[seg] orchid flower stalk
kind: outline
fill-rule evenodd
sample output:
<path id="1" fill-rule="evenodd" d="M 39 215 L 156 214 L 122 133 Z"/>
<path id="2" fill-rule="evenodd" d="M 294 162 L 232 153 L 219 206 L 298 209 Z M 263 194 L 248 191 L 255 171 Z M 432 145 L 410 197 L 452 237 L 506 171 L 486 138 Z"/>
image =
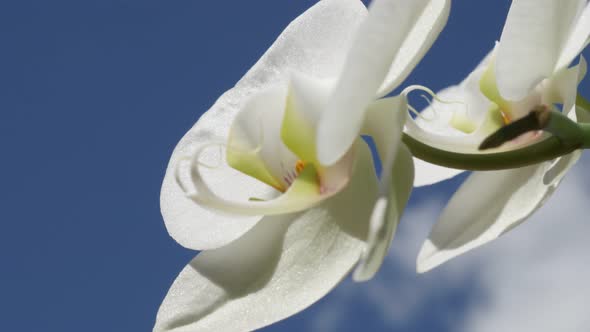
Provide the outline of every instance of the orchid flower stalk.
<path id="1" fill-rule="evenodd" d="M 584 122 L 588 112 L 576 104 L 577 86 L 586 73 L 586 61 L 580 56 L 579 64 L 569 67 L 587 44 L 590 36 L 590 6 L 586 0 L 513 0 L 499 44 L 462 83 L 439 92 L 435 101 L 413 121 L 408 122 L 406 142 L 411 146 L 413 153 L 431 161 L 454 160 L 436 165 L 421 161 L 416 161 L 417 185 L 426 185 L 447 179 L 460 173 L 465 169 L 500 169 L 495 171 L 475 171 L 463 184 L 449 202 L 419 253 L 417 268 L 419 272 L 425 272 L 452 258 L 495 239 L 520 224 L 542 205 L 555 190 L 563 177 L 579 158 L 585 143 L 583 137 L 587 133 L 588 127 L 574 122 Z M 488 137 L 501 128 L 513 129 L 535 109 L 544 109 L 554 120 L 574 123 L 569 128 L 553 131 L 554 135 L 533 130 L 490 150 L 479 151 L 480 144 L 488 139 L 485 145 L 494 146 Z M 578 133 L 577 142 L 568 142 L 569 129 L 574 134 Z M 445 168 L 439 165 L 457 167 L 462 169 Z"/>
<path id="2" fill-rule="evenodd" d="M 322 297 L 356 267 L 354 275 L 358 281 L 369 279 L 378 269 L 387 251 L 401 213 L 409 197 L 413 183 L 413 164 L 411 155 L 400 141 L 407 116 L 406 96 L 383 98 L 399 85 L 433 43 L 448 18 L 450 0 L 374 0 L 368 12 L 359 0 L 322 0 L 292 22 L 271 47 L 234 88 L 225 93 L 182 139 L 172 155 L 162 188 L 161 208 L 169 234 L 185 247 L 203 251 L 180 272 L 159 309 L 154 331 L 251 330 L 265 326 L 299 312 Z M 375 172 L 372 154 L 360 135 L 372 136 L 385 169 L 380 179 Z"/>

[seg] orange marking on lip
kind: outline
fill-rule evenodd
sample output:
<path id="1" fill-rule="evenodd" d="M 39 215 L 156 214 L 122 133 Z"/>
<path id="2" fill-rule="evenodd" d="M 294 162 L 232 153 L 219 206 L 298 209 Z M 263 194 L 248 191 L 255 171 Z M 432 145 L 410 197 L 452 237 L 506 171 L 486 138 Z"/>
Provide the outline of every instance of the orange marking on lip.
<path id="1" fill-rule="evenodd" d="M 286 190 L 283 186 L 271 185 L 272 187 L 280 192 L 285 192 Z"/>
<path id="2" fill-rule="evenodd" d="M 302 172 L 305 166 L 305 162 L 302 160 L 298 160 L 295 165 L 295 171 L 296 171 L 298 175 Z"/>

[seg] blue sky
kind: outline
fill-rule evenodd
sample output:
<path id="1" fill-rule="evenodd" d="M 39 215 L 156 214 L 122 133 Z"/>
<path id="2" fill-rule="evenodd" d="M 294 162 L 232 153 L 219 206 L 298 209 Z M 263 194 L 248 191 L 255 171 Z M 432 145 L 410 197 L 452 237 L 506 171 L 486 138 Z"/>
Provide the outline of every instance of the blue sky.
<path id="1" fill-rule="evenodd" d="M 24 0 L 0 2 L 0 147 L 4 154 L 2 169 L 2 230 L 0 234 L 0 326 L 7 331 L 150 331 L 158 308 L 172 280 L 195 253 L 178 245 L 166 232 L 159 210 L 159 191 L 167 161 L 177 141 L 224 91 L 230 88 L 263 53 L 285 26 L 316 1 L 161 1 L 147 0 L 59 1 Z M 584 281 L 590 278 L 588 268 L 579 266 L 589 248 L 581 234 L 590 230 L 583 222 L 583 206 L 590 197 L 584 166 L 590 165 L 586 157 L 568 178 L 551 202 L 528 223 L 500 241 L 420 277 L 412 272 L 417 250 L 445 201 L 464 177 L 415 192 L 388 261 L 375 280 L 365 284 L 342 283 L 333 293 L 302 313 L 266 329 L 272 331 L 324 330 L 329 331 L 355 331 L 362 327 L 392 331 L 489 331 L 492 327 L 520 327 L 550 331 L 550 325 L 571 327 L 568 331 L 588 330 L 590 322 L 575 311 L 590 305 L 590 290 Z M 435 91 L 462 80 L 491 48 L 500 35 L 509 0 L 493 1 L 455 1 L 447 28 L 404 85 L 423 83 Z M 589 79 L 581 85 L 582 94 L 590 96 Z M 521 316 L 509 315 L 518 310 Z"/>

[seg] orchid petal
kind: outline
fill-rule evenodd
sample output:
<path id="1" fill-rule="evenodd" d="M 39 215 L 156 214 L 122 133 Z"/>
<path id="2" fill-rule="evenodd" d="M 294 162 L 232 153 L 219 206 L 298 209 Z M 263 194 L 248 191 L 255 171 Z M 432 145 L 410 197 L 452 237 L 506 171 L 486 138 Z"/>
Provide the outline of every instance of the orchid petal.
<path id="1" fill-rule="evenodd" d="M 550 81 L 550 87 L 551 91 L 549 93 L 551 100 L 544 101 L 547 104 L 560 103 L 564 106 L 562 112 L 567 115 L 576 120 L 576 114 L 575 110 L 578 85 L 585 75 L 586 74 L 587 66 L 585 59 L 581 56 L 579 64 L 573 67 L 563 69 L 557 73 Z"/>
<path id="2" fill-rule="evenodd" d="M 280 137 L 281 125 L 286 103 L 287 88 L 283 85 L 277 85 L 250 98 L 236 116 L 229 133 L 227 148 L 227 161 L 230 166 L 267 184 L 281 191 L 285 190 L 290 184 L 283 179 L 285 173 L 293 168 L 297 161 L 297 157 L 283 144 L 282 140 L 276 138 Z"/>
<path id="3" fill-rule="evenodd" d="M 317 156 L 316 141 L 317 124 L 333 86 L 334 81 L 330 79 L 317 79 L 294 72 L 291 76 L 287 104 L 282 123 L 281 138 L 287 147 L 302 160 L 313 164 L 321 175 L 322 187 L 322 192 L 332 192 L 340 190 L 347 182 L 350 177 L 353 153 L 350 149 L 346 155 L 333 165 L 325 166 L 319 163 Z"/>
<path id="4" fill-rule="evenodd" d="M 418 158 L 414 158 L 414 165 L 415 171 L 414 186 L 418 187 L 430 185 L 450 179 L 466 171 L 464 170 L 445 167 L 426 162 Z"/>
<path id="5" fill-rule="evenodd" d="M 468 134 L 454 127 L 458 118 L 468 121 L 478 127 L 485 121 L 492 104 L 480 91 L 479 83 L 483 74 L 489 67 L 496 49 L 490 51 L 472 72 L 458 85 L 449 87 L 437 93 L 437 98 L 425 109 L 421 112 L 421 116 L 415 119 L 415 123 L 407 123 L 406 132 L 412 137 L 430 145 L 436 145 L 440 148 L 450 151 L 461 151 L 480 152 L 475 150 L 483 138 L 481 132 Z M 414 158 L 415 175 L 414 186 L 424 186 L 444 181 L 464 172 L 464 170 L 449 168 L 436 165 Z"/>
<path id="6" fill-rule="evenodd" d="M 590 37 L 590 3 L 586 3 L 586 6 L 577 19 L 577 21 L 574 27 L 569 34 L 569 38 L 564 46 L 557 63 L 556 69 L 559 70 L 567 67 L 578 54 L 587 46 L 588 40 Z"/>
<path id="7" fill-rule="evenodd" d="M 465 111 L 470 118 L 477 123 L 484 121 L 490 108 L 492 103 L 490 101 L 481 91 L 481 80 L 486 71 L 493 65 L 497 50 L 497 44 L 480 62 L 476 67 L 460 84 L 464 91 L 462 101 L 466 104 L 466 109 Z M 461 106 L 455 103 L 454 106 Z"/>
<path id="8" fill-rule="evenodd" d="M 245 331 L 257 329 L 297 313 L 320 299 L 343 279 L 358 260 L 366 238 L 369 215 L 375 201 L 377 188 L 376 177 L 369 149 L 366 145 L 360 149 L 352 184 L 338 195 L 316 207 L 297 214 L 266 217 L 242 237 L 228 245 L 218 249 L 202 252 L 182 271 L 172 286 L 159 311 L 154 330 L 158 332 L 171 331 L 179 332 L 236 330 Z"/>
<path id="9" fill-rule="evenodd" d="M 527 167 L 507 170 L 486 172 L 474 172 L 462 185 L 452 198 L 441 215 L 438 222 L 433 228 L 427 240 L 423 245 L 418 256 L 417 267 L 419 273 L 425 272 L 457 256 L 493 240 L 520 224 L 542 205 L 555 190 L 563 177 L 580 157 L 580 150 L 552 162 L 547 162 Z"/>
<path id="10" fill-rule="evenodd" d="M 484 120 L 488 113 L 492 103 L 481 91 L 481 83 L 483 75 L 488 72 L 493 63 L 496 52 L 497 46 L 487 54 L 460 84 L 456 85 L 450 86 L 438 92 L 428 107 L 421 112 L 421 116 L 416 119 L 419 125 L 429 131 L 449 135 L 461 134 L 459 131 L 449 126 L 457 113 L 478 125 Z"/>
<path id="11" fill-rule="evenodd" d="M 300 158 L 318 165 L 316 147 L 316 127 L 328 97 L 333 87 L 333 80 L 319 80 L 296 73 L 292 73 L 289 92 L 281 134 L 281 138 L 289 148 L 292 151 Z"/>
<path id="12" fill-rule="evenodd" d="M 433 100 L 430 105 L 421 112 L 413 121 L 421 129 L 429 134 L 433 134 L 450 137 L 455 136 L 465 137 L 469 135 L 465 132 L 453 126 L 454 119 L 459 115 L 463 118 L 471 122 L 476 126 L 480 123 L 476 122 L 478 117 L 473 116 L 472 113 L 477 113 L 482 112 L 479 108 L 485 108 L 486 113 L 489 108 L 485 107 L 491 103 L 486 102 L 484 107 L 476 107 L 480 105 L 468 105 L 465 100 L 468 94 L 474 93 L 466 89 L 461 85 L 448 87 L 437 93 L 437 100 Z M 412 137 L 416 133 L 416 138 L 420 140 L 419 132 L 414 133 L 414 126 L 409 125 L 405 128 Z M 475 93 L 480 93 L 476 90 Z M 425 136 L 424 139 L 429 139 Z"/>
<path id="13" fill-rule="evenodd" d="M 467 137 L 473 137 L 473 135 L 467 135 L 452 127 L 450 124 L 455 113 L 467 114 L 467 110 L 463 104 L 455 103 L 444 103 L 434 100 L 430 106 L 424 110 L 418 118 L 407 122 L 405 130 L 408 135 L 424 143 L 431 145 L 439 145 L 446 150 L 464 150 L 466 144 L 470 150 L 479 138 L 473 139 L 466 141 L 462 138 Z M 414 185 L 419 186 L 430 185 L 445 180 L 449 179 L 463 172 L 464 170 L 453 169 L 432 164 L 414 157 L 414 166 L 415 170 Z M 437 95 L 440 100 L 452 102 L 458 102 L 463 103 L 465 99 L 466 91 L 461 85 L 450 87 L 439 92 Z"/>
<path id="14" fill-rule="evenodd" d="M 379 98 L 387 95 L 402 83 L 421 60 L 433 44 L 446 24 L 449 16 L 451 4 L 451 0 L 443 1 L 431 1 L 427 4 L 400 46 L 387 75 L 377 94 Z"/>
<path id="15" fill-rule="evenodd" d="M 476 131 L 470 133 L 466 133 L 452 126 L 453 123 L 459 115 L 463 117 L 465 121 L 475 122 L 476 117 L 470 115 L 471 107 L 463 102 L 465 99 L 465 90 L 459 87 L 452 87 L 441 91 L 438 95 L 440 99 L 451 101 L 458 101 L 458 105 L 444 105 L 435 102 L 415 120 L 407 121 L 405 131 L 411 137 L 423 143 L 433 147 L 448 151 L 466 153 L 480 153 L 477 147 L 486 136 L 500 128 L 503 123 L 501 117 L 493 116 L 497 113 L 488 112 L 485 118 L 476 125 Z M 422 176 L 418 174 L 418 179 Z"/>
<path id="16" fill-rule="evenodd" d="M 371 279 L 377 272 L 381 266 L 387 254 L 402 214 L 409 199 L 413 187 L 414 171 L 412 156 L 408 149 L 402 145 L 398 150 L 394 165 L 390 168 L 393 175 L 385 185 L 391 188 L 385 193 L 380 195 L 376 203 L 371 216 L 369 235 L 367 241 L 367 245 L 361 257 L 359 264 L 355 270 L 353 277 L 355 281 L 365 281 Z"/>
<path id="17" fill-rule="evenodd" d="M 424 14 L 435 21 L 429 22 L 432 26 L 437 26 L 436 8 L 441 16 L 445 11 L 447 4 L 445 0 L 374 0 L 371 5 L 367 19 L 363 22 L 356 34 L 356 39 L 348 55 L 345 68 L 327 105 L 326 112 L 322 115 L 318 131 L 318 158 L 321 163 L 327 165 L 333 164 L 343 156 L 358 136 L 364 120 L 366 108 L 375 97 L 400 49 L 404 43 L 420 17 Z M 412 48 L 416 53 L 421 53 L 422 47 L 411 47 L 408 43 L 405 52 Z M 412 60 L 399 60 L 399 64 L 412 65 Z M 399 75 L 404 75 L 405 70 L 394 69 L 394 73 L 399 71 Z M 428 44 L 431 38 L 426 38 L 420 41 Z M 412 35 L 425 35 L 415 31 Z M 430 6 L 431 3 L 439 4 Z M 420 20 L 422 25 L 425 20 Z"/>
<path id="18" fill-rule="evenodd" d="M 399 96 L 381 99 L 374 102 L 367 108 L 367 116 L 360 134 L 371 136 L 375 142 L 376 148 L 383 165 L 384 176 L 390 177 L 390 168 L 397 153 L 397 150 L 400 144 L 404 125 L 408 119 L 407 110 L 407 100 L 405 96 L 401 95 Z"/>
<path id="19" fill-rule="evenodd" d="M 498 88 L 497 80 L 496 75 L 496 63 L 495 59 L 492 59 L 489 64 L 486 70 L 483 72 L 479 81 L 479 87 L 482 94 L 489 100 L 501 108 L 505 110 L 511 110 L 511 102 L 503 98 Z"/>
<path id="20" fill-rule="evenodd" d="M 365 281 L 371 279 L 380 267 L 386 255 L 398 224 L 403 210 L 409 198 L 413 184 L 413 165 L 411 155 L 405 146 L 400 146 L 403 126 L 407 118 L 407 101 L 405 95 L 382 99 L 375 102 L 369 107 L 362 133 L 371 136 L 374 141 L 383 166 L 380 182 L 379 198 L 371 215 L 370 230 L 366 248 L 363 253 L 361 260 L 354 273 L 354 280 L 359 281 Z"/>
<path id="21" fill-rule="evenodd" d="M 459 85 L 448 87 L 437 93 L 435 98 L 427 108 L 423 110 L 415 120 L 406 122 L 406 133 L 416 139 L 424 143 L 444 150 L 460 152 L 478 153 L 477 147 L 484 138 L 496 129 L 489 127 L 489 112 L 493 104 L 480 92 L 480 81 L 483 75 L 488 69 L 493 59 L 494 50 L 493 49 Z M 430 178 L 430 174 L 426 174 L 417 168 L 416 183 L 428 183 L 437 182 L 435 177 L 430 180 L 421 180 L 425 176 Z M 458 128 L 458 120 L 470 123 L 477 131 L 471 132 Z M 458 173 L 454 171 L 445 172 L 445 168 L 440 168 L 440 181 L 453 176 Z M 426 166 L 430 169 L 434 167 Z"/>
<path id="22" fill-rule="evenodd" d="M 501 95 L 506 99 L 515 101 L 520 100 L 529 94 L 532 89 L 545 78 L 549 78 L 555 71 L 561 49 L 565 45 L 571 29 L 571 24 L 576 21 L 579 11 L 585 0 L 519 0 L 512 3 L 502 34 L 498 51 L 496 74 L 498 86 Z"/>
<path id="23" fill-rule="evenodd" d="M 225 142 L 233 119 L 249 97 L 284 80 L 288 72 L 295 71 L 321 78 L 337 76 L 341 72 L 346 52 L 349 48 L 355 31 L 366 15 L 366 8 L 359 0 L 322 0 L 290 24 L 271 47 L 234 88 L 225 93 L 180 141 L 171 157 L 162 186 L 161 197 L 161 209 L 168 231 L 172 237 L 184 246 L 197 250 L 214 248 L 225 245 L 242 235 L 258 221 L 259 217 L 238 218 L 211 212 L 197 205 L 186 196 L 175 180 L 175 172 L 180 161 L 197 147 L 207 142 Z M 228 167 L 213 171 L 207 178 L 225 188 L 225 193 L 236 200 L 247 199 L 251 197 L 267 197 L 270 193 L 268 187 Z M 209 158 L 215 163 L 220 157 L 213 153 Z M 242 190 L 235 190 L 238 186 Z"/>

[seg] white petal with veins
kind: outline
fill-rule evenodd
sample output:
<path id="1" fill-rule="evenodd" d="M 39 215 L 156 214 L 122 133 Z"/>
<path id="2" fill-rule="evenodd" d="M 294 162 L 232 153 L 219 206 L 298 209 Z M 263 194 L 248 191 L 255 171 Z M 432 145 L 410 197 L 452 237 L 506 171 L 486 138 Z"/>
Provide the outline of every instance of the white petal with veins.
<path id="1" fill-rule="evenodd" d="M 446 24 L 450 11 L 451 1 L 444 0 L 442 1 L 439 0 L 435 1 L 429 1 L 405 38 L 398 51 L 386 77 L 377 94 L 380 98 L 391 92 L 404 81 L 432 45 Z"/>
<path id="2" fill-rule="evenodd" d="M 182 271 L 172 286 L 158 313 L 154 332 L 173 331 L 177 332 L 214 331 L 246 331 L 263 327 L 301 311 L 322 297 L 346 276 L 357 262 L 364 244 L 368 230 L 368 219 L 375 200 L 377 189 L 376 177 L 369 149 L 365 145 L 360 147 L 353 182 L 347 189 L 316 207 L 297 214 L 266 217 L 242 237 L 227 246 L 201 253 Z"/>
<path id="3" fill-rule="evenodd" d="M 581 53 L 582 49 L 586 47 L 590 36 L 590 2 L 586 2 L 586 6 L 583 11 L 581 11 L 579 16 L 575 25 L 571 30 L 566 44 L 561 52 L 556 68 L 558 70 L 562 69 L 568 66 L 577 55 Z"/>
<path id="4" fill-rule="evenodd" d="M 563 177 L 580 157 L 580 150 L 559 159 L 555 163 L 547 162 L 536 165 L 522 168 L 498 171 L 484 172 L 475 172 L 465 181 L 449 202 L 422 247 L 418 256 L 417 267 L 419 273 L 425 272 L 459 255 L 493 240 L 520 224 L 542 205 L 555 190 Z"/>

